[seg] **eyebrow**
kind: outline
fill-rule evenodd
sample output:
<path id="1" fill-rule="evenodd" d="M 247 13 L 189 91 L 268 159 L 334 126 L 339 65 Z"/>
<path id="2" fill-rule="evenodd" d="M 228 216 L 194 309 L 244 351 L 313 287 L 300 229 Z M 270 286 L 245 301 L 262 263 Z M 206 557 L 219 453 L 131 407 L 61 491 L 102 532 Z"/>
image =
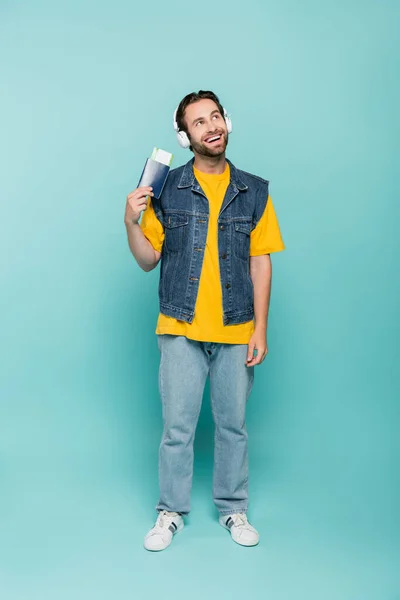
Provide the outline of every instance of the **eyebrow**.
<path id="1" fill-rule="evenodd" d="M 192 126 L 193 125 L 197 122 L 203 120 L 204 117 L 200 117 L 196 119 L 192 122 Z M 210 117 L 211 116 L 216 113 L 220 113 L 221 112 L 217 109 L 215 109 L 210 113 Z"/>

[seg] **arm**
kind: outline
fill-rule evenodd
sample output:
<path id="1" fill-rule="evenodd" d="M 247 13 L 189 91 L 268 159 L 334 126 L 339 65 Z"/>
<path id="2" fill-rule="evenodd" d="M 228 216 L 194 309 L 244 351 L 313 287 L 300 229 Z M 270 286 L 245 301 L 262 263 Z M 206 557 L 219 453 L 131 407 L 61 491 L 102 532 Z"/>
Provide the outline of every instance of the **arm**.
<path id="1" fill-rule="evenodd" d="M 144 235 L 139 223 L 125 222 L 127 233 L 129 247 L 138 264 L 144 271 L 148 272 L 154 269 L 157 265 L 161 257 L 161 253 L 156 251 Z"/>
<path id="2" fill-rule="evenodd" d="M 272 270 L 272 265 L 269 253 L 264 255 L 250 257 L 250 274 L 254 288 L 254 299 L 255 329 L 254 333 L 250 340 L 248 349 L 247 366 L 253 366 L 261 363 L 264 359 L 268 352 L 267 343 L 267 334 L 268 316 L 271 290 Z M 257 349 L 257 356 L 253 356 L 254 349 Z"/>
<path id="3" fill-rule="evenodd" d="M 144 271 L 148 272 L 154 269 L 157 265 L 161 257 L 161 253 L 155 250 L 144 234 L 138 222 L 142 211 L 147 207 L 147 196 L 153 196 L 152 188 L 145 188 L 138 188 L 127 197 L 125 216 L 124 220 L 128 238 L 129 247 L 138 264 Z"/>

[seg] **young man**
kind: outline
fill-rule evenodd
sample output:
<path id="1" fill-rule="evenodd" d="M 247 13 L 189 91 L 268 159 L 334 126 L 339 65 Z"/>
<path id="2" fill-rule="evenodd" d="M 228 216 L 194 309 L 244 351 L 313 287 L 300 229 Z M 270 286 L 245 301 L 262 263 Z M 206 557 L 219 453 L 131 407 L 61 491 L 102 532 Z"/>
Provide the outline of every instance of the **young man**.
<path id="1" fill-rule="evenodd" d="M 181 101 L 174 116 L 174 125 L 180 145 L 189 148 L 195 155 L 187 164 L 171 171 L 159 200 L 155 199 L 150 187 L 138 188 L 127 196 L 125 221 L 130 249 L 141 268 L 149 272 L 161 261 L 159 290 L 160 310 L 156 331 L 161 355 L 159 381 L 164 427 L 159 453 L 159 471 L 160 493 L 157 522 L 144 539 L 145 548 L 153 551 L 164 550 L 184 525 L 183 516 L 189 514 L 193 467 L 193 444 L 206 378 L 210 377 L 211 404 L 215 426 L 213 498 L 220 515 L 219 523 L 230 532 L 234 541 L 247 547 L 258 544 L 259 534 L 247 521 L 248 495 L 248 463 L 245 407 L 252 387 L 255 366 L 261 364 L 267 353 L 267 326 L 271 284 L 271 253 L 285 249 L 268 189 L 268 181 L 235 168 L 225 155 L 232 124 L 215 93 L 200 91 L 188 95 Z"/>

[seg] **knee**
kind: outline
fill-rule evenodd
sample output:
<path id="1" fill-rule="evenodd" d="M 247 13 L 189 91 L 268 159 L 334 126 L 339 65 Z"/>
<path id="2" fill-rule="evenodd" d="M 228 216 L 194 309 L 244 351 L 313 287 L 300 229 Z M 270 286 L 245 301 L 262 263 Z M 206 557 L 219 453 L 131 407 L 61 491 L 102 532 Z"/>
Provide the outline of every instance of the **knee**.
<path id="1" fill-rule="evenodd" d="M 247 433 L 245 421 L 244 416 L 239 414 L 235 415 L 231 414 L 232 415 L 226 416 L 222 419 L 217 419 L 215 422 L 216 433 L 221 437 L 228 436 L 233 436 L 239 438 L 247 438 Z"/>
<path id="2" fill-rule="evenodd" d="M 171 424 L 165 424 L 163 433 L 163 437 L 162 441 L 164 445 L 173 446 L 186 446 L 193 442 L 195 433 L 194 428 L 182 423 L 175 423 Z"/>

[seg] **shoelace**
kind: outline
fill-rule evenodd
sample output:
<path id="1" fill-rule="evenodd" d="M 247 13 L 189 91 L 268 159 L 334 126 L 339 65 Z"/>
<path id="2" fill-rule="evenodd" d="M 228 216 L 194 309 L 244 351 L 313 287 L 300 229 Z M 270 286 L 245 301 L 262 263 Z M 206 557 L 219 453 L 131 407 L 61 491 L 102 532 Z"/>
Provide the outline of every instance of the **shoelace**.
<path id="1" fill-rule="evenodd" d="M 164 510 L 160 512 L 154 527 L 154 533 L 164 533 L 166 528 L 167 530 L 169 526 L 170 526 L 173 520 L 177 515 L 177 513 L 167 513 L 169 512 Z"/>
<path id="2" fill-rule="evenodd" d="M 246 517 L 246 515 L 242 513 L 237 513 L 239 514 L 235 514 L 231 517 L 236 527 L 244 527 L 248 525 L 247 515 Z"/>

